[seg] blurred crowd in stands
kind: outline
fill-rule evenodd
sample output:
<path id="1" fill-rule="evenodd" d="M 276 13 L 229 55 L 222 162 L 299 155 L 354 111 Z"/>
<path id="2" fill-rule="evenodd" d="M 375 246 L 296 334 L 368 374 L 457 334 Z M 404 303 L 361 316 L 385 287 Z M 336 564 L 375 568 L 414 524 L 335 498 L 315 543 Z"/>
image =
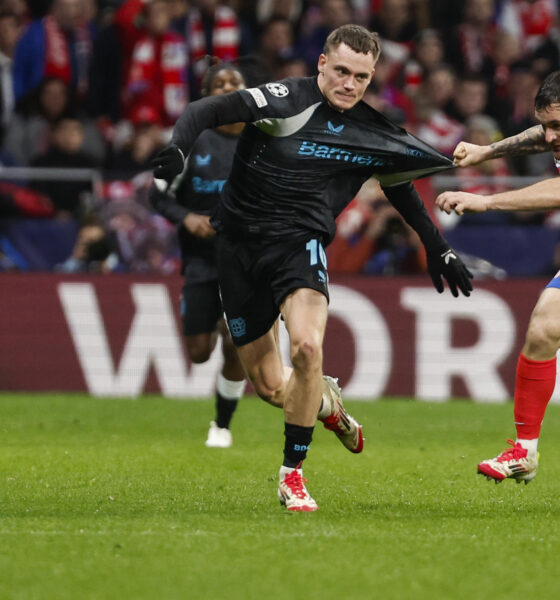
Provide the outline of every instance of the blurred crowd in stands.
<path id="1" fill-rule="evenodd" d="M 461 139 L 484 145 L 534 126 L 533 98 L 544 76 L 560 67 L 560 14 L 558 0 L 0 0 L 0 166 L 83 170 L 83 179 L 50 178 L 0 175 L 0 269 L 54 269 L 66 272 L 115 271 L 174 273 L 180 268 L 173 228 L 150 210 L 146 198 L 150 159 L 168 142 L 173 124 L 187 103 L 200 97 L 200 84 L 207 67 L 219 60 L 239 64 L 251 86 L 287 77 L 313 75 L 328 32 L 344 23 L 362 23 L 381 35 L 382 55 L 364 100 L 447 155 Z M 406 228 L 374 182 L 368 182 L 340 217 L 338 236 L 329 251 L 330 271 L 377 274 L 419 273 L 425 270 L 425 258 L 413 233 Z M 536 228 L 549 232 L 547 248 L 539 247 L 541 261 L 522 270 L 506 269 L 509 274 L 549 274 L 559 267 L 559 230 L 553 215 L 481 215 L 440 222 L 450 236 L 460 229 L 507 237 L 508 228 L 519 236 Z M 556 171 L 550 154 L 501 160 L 453 173 L 463 190 L 485 192 L 503 190 L 511 176 L 547 177 Z M 476 255 L 477 235 L 461 235 L 457 239 L 470 238 L 465 250 Z M 429 183 L 423 186 L 423 194 L 434 195 Z M 101 173 L 101 179 L 87 177 L 91 170 Z M 502 268 L 486 271 L 499 277 Z"/>

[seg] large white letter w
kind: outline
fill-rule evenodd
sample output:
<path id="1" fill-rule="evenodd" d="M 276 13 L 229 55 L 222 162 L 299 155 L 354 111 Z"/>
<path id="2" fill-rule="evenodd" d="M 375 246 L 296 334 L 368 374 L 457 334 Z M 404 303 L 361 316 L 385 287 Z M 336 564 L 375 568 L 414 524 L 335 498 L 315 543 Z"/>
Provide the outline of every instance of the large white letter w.
<path id="1" fill-rule="evenodd" d="M 160 284 L 133 284 L 131 290 L 136 309 L 118 371 L 114 367 L 102 317 L 93 285 L 86 283 L 61 283 L 58 288 L 59 295 L 88 388 L 90 393 L 97 396 L 136 396 L 142 393 L 152 363 L 163 393 L 170 396 L 183 396 L 196 391 L 190 385 L 180 338 L 166 287 Z"/>

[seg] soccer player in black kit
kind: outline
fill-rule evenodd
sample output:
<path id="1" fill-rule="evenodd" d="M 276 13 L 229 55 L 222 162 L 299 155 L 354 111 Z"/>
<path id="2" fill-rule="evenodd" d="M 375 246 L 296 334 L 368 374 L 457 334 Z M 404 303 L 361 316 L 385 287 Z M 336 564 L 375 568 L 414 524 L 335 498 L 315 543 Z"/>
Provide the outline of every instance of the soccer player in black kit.
<path id="1" fill-rule="evenodd" d="M 226 183 L 218 213 L 211 219 L 218 232 L 218 264 L 222 296 L 229 328 L 243 364 L 260 398 L 283 408 L 285 420 L 284 458 L 279 474 L 278 497 L 289 511 L 316 511 L 318 506 L 306 488 L 301 466 L 309 447 L 317 418 L 333 431 L 351 452 L 360 453 L 363 447 L 362 427 L 345 411 L 336 380 L 322 375 L 322 346 L 327 321 L 328 277 L 324 248 L 334 236 L 335 218 L 367 179 L 375 175 L 389 200 L 419 234 L 427 250 L 429 272 L 438 291 L 443 292 L 443 276 L 454 295 L 471 293 L 470 273 L 434 227 L 410 180 L 425 174 L 450 167 L 451 161 L 392 123 L 360 100 L 371 80 L 380 51 L 377 35 L 358 25 L 345 25 L 330 33 L 318 62 L 318 77 L 288 79 L 218 97 L 208 98 L 190 104 L 176 123 L 171 144 L 154 160 L 154 177 L 169 182 L 182 170 L 184 160 L 201 130 L 241 120 L 247 124 L 239 140 L 230 177 Z M 282 364 L 276 321 L 279 313 L 284 320 L 290 340 L 291 368 Z"/>
<path id="2" fill-rule="evenodd" d="M 206 447 L 228 448 L 233 444 L 230 423 L 238 402 L 245 389 L 245 373 L 222 315 L 223 311 L 219 291 L 216 258 L 215 230 L 210 224 L 210 216 L 216 209 L 222 189 L 229 174 L 238 138 L 245 123 L 235 123 L 202 132 L 195 142 L 190 157 L 182 173 L 174 182 L 171 190 L 152 187 L 150 191 L 150 200 L 155 209 L 178 227 L 185 282 L 182 290 L 181 313 L 187 353 L 193 363 L 204 363 L 209 359 L 216 345 L 218 334 L 222 336 L 223 365 L 216 382 L 216 417 L 210 424 Z M 214 96 L 246 88 L 244 77 L 236 67 L 226 64 L 216 64 L 208 70 L 202 83 L 202 96 Z"/>

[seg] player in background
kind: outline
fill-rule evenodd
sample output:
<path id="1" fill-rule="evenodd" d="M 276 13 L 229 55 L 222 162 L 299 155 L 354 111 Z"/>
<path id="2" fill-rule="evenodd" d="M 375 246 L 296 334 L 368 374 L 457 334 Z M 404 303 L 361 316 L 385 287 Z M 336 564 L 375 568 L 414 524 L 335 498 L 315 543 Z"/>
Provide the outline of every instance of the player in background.
<path id="1" fill-rule="evenodd" d="M 301 466 L 309 448 L 317 417 L 353 454 L 363 451 L 362 427 L 343 408 L 340 390 L 335 380 L 322 374 L 322 348 L 327 319 L 328 296 L 328 274 L 324 247 L 334 238 L 335 218 L 368 178 L 375 175 L 381 182 L 387 197 L 419 234 L 427 250 L 430 273 L 437 289 L 442 293 L 444 276 L 454 295 L 471 293 L 470 273 L 438 232 L 409 180 L 450 166 L 452 162 L 360 101 L 373 75 L 380 48 L 377 35 L 358 25 L 345 25 L 330 33 L 318 62 L 318 76 L 283 80 L 226 95 L 207 98 L 189 104 L 175 126 L 171 145 L 162 151 L 154 161 L 154 177 L 164 185 L 182 171 L 184 161 L 201 130 L 239 121 L 247 123 L 238 143 L 230 176 L 224 188 L 218 214 L 211 220 L 218 230 L 218 259 L 220 286 L 229 328 L 243 364 L 259 396 L 284 411 L 284 459 L 279 471 L 278 498 L 289 511 L 316 511 L 318 506 L 306 488 Z M 289 335 L 292 368 L 282 364 L 276 321 L 280 313 Z"/>
<path id="2" fill-rule="evenodd" d="M 478 472 L 497 482 L 510 478 L 527 483 L 533 479 L 537 472 L 539 455 L 537 451 L 541 427 L 547 406 L 555 386 L 556 374 L 556 354 L 560 346 L 560 271 L 548 284 L 542 293 L 531 315 L 525 341 L 518 360 L 516 375 L 514 399 L 514 419 L 517 436 L 516 441 L 508 440 L 510 446 L 494 458 L 485 460 L 478 464 Z M 546 76 L 535 97 L 535 115 L 540 124 L 521 133 L 488 146 L 479 146 L 463 142 L 459 143 L 454 152 L 455 163 L 460 167 L 466 167 L 499 157 L 552 151 L 557 167 L 560 168 L 560 70 Z M 560 178 L 550 178 L 524 188 L 485 196 L 459 192 L 448 191 L 439 195 L 436 202 L 440 209 L 448 213 L 454 211 L 461 216 L 464 212 L 553 210 L 560 208 Z"/>
<path id="3" fill-rule="evenodd" d="M 217 377 L 215 410 L 216 416 L 210 424 L 206 446 L 211 447 L 226 448 L 232 446 L 231 419 L 245 388 L 245 373 L 224 320 L 218 282 L 215 229 L 210 225 L 210 216 L 214 211 L 219 201 L 221 190 L 230 172 L 236 145 L 245 123 L 235 123 L 204 131 L 196 140 L 182 174 L 173 182 L 169 192 L 153 186 L 150 191 L 150 200 L 155 209 L 177 226 L 182 257 L 182 270 L 185 277 L 181 300 L 181 313 L 184 337 L 188 356 L 193 363 L 204 363 L 209 359 L 217 343 L 218 335 L 222 336 L 223 367 Z M 203 96 L 219 95 L 246 88 L 244 77 L 235 66 L 223 63 L 210 67 L 202 83 Z"/>

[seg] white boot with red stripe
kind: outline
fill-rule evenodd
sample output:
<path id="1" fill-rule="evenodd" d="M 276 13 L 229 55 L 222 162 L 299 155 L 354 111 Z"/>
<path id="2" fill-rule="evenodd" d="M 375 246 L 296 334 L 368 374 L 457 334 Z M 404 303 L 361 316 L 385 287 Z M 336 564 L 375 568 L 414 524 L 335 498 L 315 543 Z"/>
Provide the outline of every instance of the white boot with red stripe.
<path id="1" fill-rule="evenodd" d="M 285 506 L 287 510 L 294 512 L 311 512 L 316 511 L 318 507 L 315 501 L 310 495 L 305 486 L 308 480 L 302 477 L 301 461 L 296 468 L 291 468 L 283 466 L 280 468 L 279 479 L 278 496 L 281 504 Z"/>
<path id="2" fill-rule="evenodd" d="M 511 478 L 519 482 L 524 481 L 526 485 L 536 476 L 538 465 L 539 453 L 531 454 L 518 442 L 508 439 L 507 443 L 512 447 L 504 449 L 497 457 L 491 459 L 485 460 L 478 464 L 478 473 L 487 477 L 488 480 L 494 480 L 497 484 L 507 478 Z"/>
<path id="3" fill-rule="evenodd" d="M 362 427 L 345 409 L 342 402 L 341 388 L 339 387 L 337 379 L 325 375 L 323 378 L 323 385 L 322 406 L 317 419 L 323 422 L 324 426 L 327 430 L 333 431 L 345 447 L 353 453 L 360 453 L 363 449 L 364 440 L 362 432 Z"/>

